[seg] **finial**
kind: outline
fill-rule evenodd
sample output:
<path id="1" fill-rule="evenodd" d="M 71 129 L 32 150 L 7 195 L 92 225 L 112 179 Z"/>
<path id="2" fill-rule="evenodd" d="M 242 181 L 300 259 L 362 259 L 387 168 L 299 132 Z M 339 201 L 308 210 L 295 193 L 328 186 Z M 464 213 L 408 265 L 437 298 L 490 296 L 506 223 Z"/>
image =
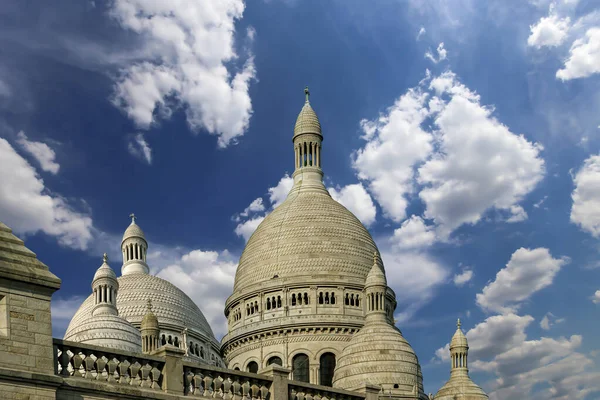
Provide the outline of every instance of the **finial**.
<path id="1" fill-rule="evenodd" d="M 457 324 L 457 328 L 460 329 L 461 327 L 460 317 L 459 319 L 458 317 Z"/>
<path id="2" fill-rule="evenodd" d="M 150 298 L 148 298 L 147 303 L 147 310 L 150 311 L 152 310 L 152 303 Z"/>
<path id="3" fill-rule="evenodd" d="M 103 256 L 103 263 L 107 263 L 108 259 L 108 257 L 107 253 L 104 253 Z"/>
<path id="4" fill-rule="evenodd" d="M 304 90 L 304 91 L 306 98 L 306 102 L 309 102 L 309 98 L 310 94 L 308 86 L 306 86 Z"/>
<path id="5" fill-rule="evenodd" d="M 134 213 L 132 213 L 128 216 L 132 219 L 132 224 L 135 224 L 135 221 L 136 217 Z"/>

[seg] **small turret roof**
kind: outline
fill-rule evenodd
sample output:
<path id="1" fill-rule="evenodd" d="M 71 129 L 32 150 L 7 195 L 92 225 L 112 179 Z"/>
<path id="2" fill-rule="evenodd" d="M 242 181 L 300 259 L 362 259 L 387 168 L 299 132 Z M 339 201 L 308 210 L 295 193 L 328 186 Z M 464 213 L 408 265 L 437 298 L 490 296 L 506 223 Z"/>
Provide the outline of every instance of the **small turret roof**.
<path id="1" fill-rule="evenodd" d="M 124 233 L 123 237 L 122 242 L 129 238 L 136 237 L 140 238 L 146 241 L 145 235 L 142 229 L 137 225 L 136 220 L 135 214 L 131 213 L 133 214 L 130 214 L 130 218 L 132 219 L 131 223 L 128 227 Z"/>
<path id="2" fill-rule="evenodd" d="M 311 133 L 315 134 L 322 135 L 320 122 L 315 112 L 311 106 L 309 101 L 309 97 L 310 93 L 307 86 L 305 89 L 305 94 L 306 98 L 305 103 L 300 112 L 297 118 L 294 130 L 294 137 L 301 134 L 306 133 Z"/>
<path id="3" fill-rule="evenodd" d="M 450 344 L 450 349 L 457 347 L 464 347 L 468 348 L 468 342 L 466 337 L 461 328 L 461 324 L 460 319 L 458 319 L 457 324 L 457 329 L 453 336 L 451 341 Z"/>
<path id="4" fill-rule="evenodd" d="M 108 264 L 108 257 L 106 253 L 104 253 L 103 258 L 103 263 L 98 269 L 95 274 L 93 278 L 93 282 L 99 279 L 104 278 L 108 278 L 116 280 L 117 279 L 116 275 L 112 269 Z"/>

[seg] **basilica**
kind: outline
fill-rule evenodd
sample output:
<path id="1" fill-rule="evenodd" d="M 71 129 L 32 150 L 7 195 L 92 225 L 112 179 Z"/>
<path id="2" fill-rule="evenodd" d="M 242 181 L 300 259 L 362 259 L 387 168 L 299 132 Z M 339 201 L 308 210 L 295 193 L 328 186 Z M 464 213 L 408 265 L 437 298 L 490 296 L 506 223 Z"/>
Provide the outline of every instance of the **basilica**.
<path id="1" fill-rule="evenodd" d="M 122 263 L 118 277 L 105 255 L 91 282 L 90 293 L 71 320 L 63 340 L 54 339 L 52 360 L 55 375 L 62 377 L 59 388 L 77 377 L 105 385 L 123 383 L 144 390 L 155 389 L 173 396 L 179 392 L 206 397 L 271 399 L 280 400 L 281 396 L 294 400 L 383 398 L 431 400 L 488 400 L 487 394 L 470 379 L 468 371 L 468 344 L 459 322 L 450 342 L 450 380 L 434 395 L 423 392 L 423 376 L 417 355 L 393 320 L 397 296 L 387 283 L 385 267 L 376 244 L 368 231 L 355 215 L 331 197 L 323 183 L 321 148 L 324 137 L 319 120 L 311 105 L 307 87 L 304 101 L 293 130 L 293 185 L 286 199 L 265 218 L 249 239 L 239 261 L 232 293 L 223 305 L 229 331 L 219 343 L 198 305 L 172 283 L 150 274 L 147 262 L 148 240 L 133 214 L 121 242 Z M 8 228 L 0 224 L 0 273 L 17 249 L 44 267 Z M 97 393 L 110 393 L 105 387 L 87 385 L 87 396 L 72 398 L 111 398 Z M 278 381 L 276 375 L 289 382 L 281 393 L 274 389 Z M 129 398 L 146 397 L 145 392 L 128 393 Z M 0 390 L 5 381 L 0 369 Z M 3 297 L 0 285 L 0 314 Z"/>

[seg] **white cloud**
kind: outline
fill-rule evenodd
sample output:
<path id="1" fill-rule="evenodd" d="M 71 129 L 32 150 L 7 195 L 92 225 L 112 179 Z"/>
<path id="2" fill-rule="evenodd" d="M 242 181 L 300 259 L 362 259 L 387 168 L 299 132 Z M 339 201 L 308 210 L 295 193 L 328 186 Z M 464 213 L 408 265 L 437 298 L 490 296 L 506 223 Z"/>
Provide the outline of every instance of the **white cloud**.
<path id="1" fill-rule="evenodd" d="M 592 297 L 592 300 L 594 304 L 600 304 L 600 290 L 597 290 Z"/>
<path id="2" fill-rule="evenodd" d="M 563 68 L 557 71 L 556 77 L 564 81 L 579 78 L 584 78 L 596 73 L 600 72 L 600 27 L 594 27 L 587 30 L 584 37 L 575 40 L 571 46 L 569 56 L 565 63 Z"/>
<path id="3" fill-rule="evenodd" d="M 374 120 L 362 120 L 360 124 L 367 144 L 353 155 L 353 166 L 358 173 L 359 179 L 368 181 L 368 188 L 382 208 L 385 216 L 397 222 L 402 221 L 406 216 L 405 211 L 408 203 L 407 196 L 413 192 L 414 165 L 423 161 L 433 149 L 432 142 L 432 135 L 424 130 L 421 125 L 429 113 L 425 105 L 428 95 L 423 93 L 418 89 L 411 89 L 406 93 L 396 100 L 395 104 Z"/>
<path id="4" fill-rule="evenodd" d="M 269 200 L 273 209 L 280 205 L 286 198 L 293 185 L 293 178 L 286 174 L 281 179 L 276 186 L 268 189 Z"/>
<path id="5" fill-rule="evenodd" d="M 237 265 L 232 255 L 225 250 L 221 252 L 212 251 L 192 250 L 158 272 L 157 276 L 169 281 L 185 292 L 201 309 L 218 339 L 227 332 L 227 326 L 223 311 L 223 306 L 227 297 L 231 294 Z"/>
<path id="6" fill-rule="evenodd" d="M 545 330 L 550 330 L 551 327 L 556 324 L 564 322 L 566 320 L 563 318 L 557 318 L 553 313 L 549 312 L 544 315 L 544 316 L 540 322 L 540 327 Z"/>
<path id="7" fill-rule="evenodd" d="M 426 32 L 425 28 L 422 26 L 419 30 L 419 31 L 416 38 L 417 41 L 420 40 L 420 39 Z"/>
<path id="8" fill-rule="evenodd" d="M 454 284 L 459 287 L 463 286 L 467 283 L 473 278 L 474 274 L 472 270 L 470 269 L 466 269 L 461 272 L 462 273 L 456 274 L 454 275 L 453 280 Z"/>
<path id="9" fill-rule="evenodd" d="M 438 46 L 436 50 L 437 52 L 437 59 L 430 50 L 425 53 L 425 58 L 429 59 L 431 61 L 436 64 L 442 61 L 447 59 L 447 51 L 444 47 L 444 43 L 443 42 L 438 45 Z"/>
<path id="10" fill-rule="evenodd" d="M 61 298 L 56 295 L 52 297 L 51 306 L 51 312 L 53 336 L 61 338 L 63 337 L 67 327 L 75 313 L 79 308 L 86 297 L 77 295 L 66 298 Z"/>
<path id="11" fill-rule="evenodd" d="M 400 228 L 394 230 L 394 234 L 390 239 L 393 245 L 402 250 L 415 249 L 422 249 L 431 246 L 436 240 L 435 227 L 426 225 L 421 217 L 414 215 L 402 223 Z"/>
<path id="12" fill-rule="evenodd" d="M 243 237 L 247 242 L 250 237 L 266 216 L 257 216 L 253 218 L 245 220 L 237 225 L 234 231 L 238 236 Z"/>
<path id="13" fill-rule="evenodd" d="M 491 400 L 522 398 L 538 400 L 555 399 L 567 400 L 574 399 L 584 399 L 587 394 L 600 389 L 600 373 L 588 371 L 594 362 L 582 354 L 575 351 L 582 344 L 582 336 L 573 334 L 570 338 L 553 338 L 543 337 L 537 340 L 528 340 L 525 330 L 535 320 L 530 316 L 520 316 L 513 314 L 491 316 L 466 333 L 469 343 L 469 363 L 472 370 L 493 373 L 498 377 L 487 385 L 492 389 L 487 391 Z M 437 358 L 449 362 L 449 343 L 436 351 Z M 541 383 L 545 384 L 543 389 L 538 389 Z"/>
<path id="14" fill-rule="evenodd" d="M 56 155 L 54 150 L 45 143 L 40 142 L 30 141 L 23 131 L 20 131 L 17 135 L 17 143 L 28 153 L 36 159 L 42 169 L 53 174 L 57 174 L 60 168 L 59 164 L 55 162 Z"/>
<path id="15" fill-rule="evenodd" d="M 265 207 L 263 203 L 263 199 L 259 197 L 252 202 L 240 215 L 242 217 L 248 217 L 251 213 L 261 212 L 265 210 Z"/>
<path id="16" fill-rule="evenodd" d="M 527 41 L 528 45 L 536 48 L 547 47 L 554 47 L 559 46 L 566 41 L 570 27 L 570 18 L 568 17 L 561 18 L 557 15 L 554 4 L 551 4 L 549 14 L 547 17 L 543 17 L 534 25 L 530 26 L 531 33 Z"/>
<path id="17" fill-rule="evenodd" d="M 392 248 L 380 250 L 385 267 L 388 284 L 397 294 L 398 308 L 399 313 L 394 316 L 401 323 L 408 320 L 426 303 L 433 297 L 435 289 L 446 281 L 449 271 L 439 262 L 429 255 L 414 251 L 400 251 Z"/>
<path id="18" fill-rule="evenodd" d="M 138 133 L 128 144 L 128 149 L 129 153 L 135 157 L 145 161 L 149 164 L 153 163 L 152 162 L 152 151 L 150 147 L 142 134 Z"/>
<path id="19" fill-rule="evenodd" d="M 40 231 L 46 234 L 56 237 L 61 245 L 78 249 L 86 249 L 92 237 L 92 220 L 89 215 L 75 211 L 66 199 L 48 190 L 34 168 L 23 158 L 19 155 L 7 141 L 0 137 L 0 165 L 10 167 L 0 169 L 0 213 L 4 222 L 18 234 L 32 234 Z"/>
<path id="20" fill-rule="evenodd" d="M 575 186 L 572 196 L 573 203 L 570 215 L 570 221 L 580 226 L 585 231 L 590 233 L 595 237 L 600 237 L 600 155 L 595 155 L 586 159 L 582 167 L 573 178 Z"/>
<path id="21" fill-rule="evenodd" d="M 487 285 L 480 294 L 476 295 L 476 302 L 482 309 L 504 313 L 516 311 L 522 302 L 538 291 L 552 284 L 555 276 L 568 261 L 566 258 L 558 259 L 553 258 L 547 248 L 526 249 L 521 247 L 513 253 L 505 268 L 498 272 L 495 280 Z"/>
<path id="22" fill-rule="evenodd" d="M 526 140 L 524 136 L 515 134 L 491 115 L 493 110 L 481 105 L 479 96 L 457 81 L 456 77 L 451 71 L 431 80 L 430 87 L 440 95 L 448 95 L 449 101 L 436 97 L 431 100 L 439 111 L 435 118 L 435 124 L 439 129 L 436 133 L 440 149 L 419 170 L 419 182 L 425 186 L 419 195 L 426 205 L 425 217 L 432 219 L 439 225 L 438 233 L 445 237 L 462 224 L 475 224 L 480 220 L 484 212 L 491 208 L 513 212 L 523 210 L 513 207 L 534 188 L 544 175 L 544 161 L 538 156 L 543 147 Z"/>
<path id="23" fill-rule="evenodd" d="M 246 131 L 252 111 L 251 101 L 248 90 L 250 81 L 254 79 L 256 73 L 253 58 L 249 56 L 240 71 L 230 64 L 239 58 L 235 51 L 234 37 L 236 21 L 242 18 L 245 7 L 244 0 L 236 0 L 198 3 L 185 0 L 150 2 L 139 0 L 115 0 L 109 14 L 123 27 L 138 34 L 147 55 L 143 60 L 124 66 L 115 85 L 113 103 L 123 109 L 139 128 L 147 129 L 160 118 L 168 118 L 176 107 L 182 107 L 185 111 L 188 124 L 194 132 L 202 129 L 218 137 L 219 147 L 225 147 Z M 249 41 L 256 35 L 251 28 L 246 32 Z"/>
<path id="24" fill-rule="evenodd" d="M 506 222 L 511 223 L 520 222 L 525 220 L 529 217 L 528 216 L 525 210 L 521 206 L 517 205 L 512 205 L 509 210 L 510 216 L 506 221 Z"/>
<path id="25" fill-rule="evenodd" d="M 334 200 L 338 201 L 354 214 L 365 226 L 369 226 L 376 221 L 376 208 L 371 197 L 361 183 L 357 184 L 348 185 L 340 189 L 330 188 L 328 190 Z"/>

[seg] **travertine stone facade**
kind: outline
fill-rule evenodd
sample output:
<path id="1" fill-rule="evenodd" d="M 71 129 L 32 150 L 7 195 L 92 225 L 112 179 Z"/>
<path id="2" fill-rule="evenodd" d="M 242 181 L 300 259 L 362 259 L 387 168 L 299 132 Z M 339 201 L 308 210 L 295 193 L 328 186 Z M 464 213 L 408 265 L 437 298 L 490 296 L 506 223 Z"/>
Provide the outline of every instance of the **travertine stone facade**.
<path id="1" fill-rule="evenodd" d="M 364 323 L 365 304 L 363 291 L 365 279 L 372 265 L 372 256 L 377 248 L 370 234 L 358 219 L 342 205 L 333 200 L 323 184 L 321 165 L 321 144 L 323 137 L 318 119 L 309 102 L 307 89 L 307 98 L 296 123 L 293 136 L 295 167 L 293 187 L 284 202 L 265 218 L 250 238 L 241 257 L 234 284 L 234 292 L 226 302 L 225 311 L 228 320 L 229 332 L 222 341 L 223 352 L 230 368 L 250 371 L 265 367 L 274 362 L 292 369 L 295 379 L 330 384 L 335 361 L 352 336 Z M 396 304 L 395 294 L 387 287 L 386 317 L 391 321 Z"/>

